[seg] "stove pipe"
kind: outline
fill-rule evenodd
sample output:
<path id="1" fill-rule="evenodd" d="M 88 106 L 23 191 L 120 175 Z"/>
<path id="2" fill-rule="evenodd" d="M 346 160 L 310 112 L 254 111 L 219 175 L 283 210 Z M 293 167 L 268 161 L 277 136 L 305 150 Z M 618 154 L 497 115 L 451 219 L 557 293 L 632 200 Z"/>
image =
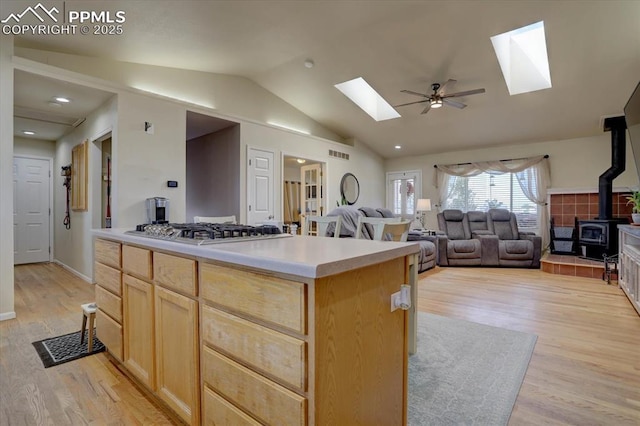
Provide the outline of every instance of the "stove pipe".
<path id="1" fill-rule="evenodd" d="M 626 126 L 624 115 L 617 117 L 612 117 L 604 119 L 604 131 L 611 131 L 611 167 L 602 174 L 599 178 L 599 219 L 613 219 L 613 213 L 612 181 L 625 170 L 626 144 L 625 134 Z"/>

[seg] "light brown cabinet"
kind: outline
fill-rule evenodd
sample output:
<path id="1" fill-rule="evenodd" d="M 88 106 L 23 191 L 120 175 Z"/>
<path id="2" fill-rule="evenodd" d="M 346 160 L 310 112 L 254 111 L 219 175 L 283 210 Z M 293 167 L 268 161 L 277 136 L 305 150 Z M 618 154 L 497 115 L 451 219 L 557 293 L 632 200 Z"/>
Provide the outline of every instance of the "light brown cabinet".
<path id="1" fill-rule="evenodd" d="M 143 383 L 155 391 L 154 356 L 155 337 L 154 320 L 154 285 L 125 274 L 123 280 L 123 309 L 124 313 L 123 320 L 124 342 L 124 365 Z"/>
<path id="2" fill-rule="evenodd" d="M 123 358 L 122 310 L 122 274 L 120 269 L 121 265 L 121 243 L 98 239 L 95 242 L 95 259 L 94 266 L 96 286 L 95 290 L 96 296 L 95 300 L 98 307 L 96 314 L 96 335 L 105 345 L 113 356 L 121 362 Z"/>
<path id="3" fill-rule="evenodd" d="M 198 305 L 196 301 L 156 285 L 155 292 L 155 327 L 156 339 L 155 352 L 157 393 L 175 412 L 189 424 L 196 426 L 199 422 L 199 393 L 198 367 L 199 363 L 198 338 Z"/>

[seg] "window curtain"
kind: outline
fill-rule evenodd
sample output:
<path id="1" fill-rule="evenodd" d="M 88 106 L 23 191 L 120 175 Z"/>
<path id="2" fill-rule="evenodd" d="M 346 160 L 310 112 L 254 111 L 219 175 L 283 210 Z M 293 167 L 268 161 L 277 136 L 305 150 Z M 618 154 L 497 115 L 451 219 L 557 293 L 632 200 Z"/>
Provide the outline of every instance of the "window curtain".
<path id="1" fill-rule="evenodd" d="M 524 194 L 529 200 L 537 205 L 538 219 L 543 248 L 547 248 L 550 240 L 549 231 L 549 219 L 546 205 L 547 193 L 550 183 L 550 171 L 548 157 L 544 156 L 518 159 L 503 161 L 490 161 L 448 165 L 436 165 L 434 178 L 440 199 L 437 201 L 441 207 L 448 198 L 451 179 L 458 177 L 472 177 L 484 172 L 493 174 L 514 173 Z"/>
<path id="2" fill-rule="evenodd" d="M 301 186 L 300 182 L 288 181 L 284 181 L 284 223 L 291 224 L 291 223 L 300 221 L 299 209 L 300 201 L 300 190 Z"/>

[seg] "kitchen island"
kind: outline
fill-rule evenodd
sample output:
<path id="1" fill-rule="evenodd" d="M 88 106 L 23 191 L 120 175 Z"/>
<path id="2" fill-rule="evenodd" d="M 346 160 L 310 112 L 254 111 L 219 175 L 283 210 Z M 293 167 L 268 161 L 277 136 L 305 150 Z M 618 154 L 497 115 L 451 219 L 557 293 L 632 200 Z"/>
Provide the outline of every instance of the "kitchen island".
<path id="1" fill-rule="evenodd" d="M 131 235 L 116 229 L 95 230 L 95 269 L 97 313 L 97 336 L 105 343 L 112 357 L 187 424 L 269 424 L 280 425 L 371 424 L 406 425 L 408 352 L 415 347 L 415 293 L 418 244 L 299 236 L 198 246 Z M 391 295 L 399 291 L 402 284 L 411 284 L 413 302 L 410 311 L 391 310 Z"/>

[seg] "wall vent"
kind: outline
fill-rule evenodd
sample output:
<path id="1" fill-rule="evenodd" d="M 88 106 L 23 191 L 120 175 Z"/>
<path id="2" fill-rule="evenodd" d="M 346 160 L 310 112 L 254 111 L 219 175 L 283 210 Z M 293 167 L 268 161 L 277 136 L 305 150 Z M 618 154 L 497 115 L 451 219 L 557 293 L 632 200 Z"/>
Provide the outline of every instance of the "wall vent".
<path id="1" fill-rule="evenodd" d="M 346 160 L 349 160 L 349 154 L 333 150 L 329 150 L 329 156 Z"/>

